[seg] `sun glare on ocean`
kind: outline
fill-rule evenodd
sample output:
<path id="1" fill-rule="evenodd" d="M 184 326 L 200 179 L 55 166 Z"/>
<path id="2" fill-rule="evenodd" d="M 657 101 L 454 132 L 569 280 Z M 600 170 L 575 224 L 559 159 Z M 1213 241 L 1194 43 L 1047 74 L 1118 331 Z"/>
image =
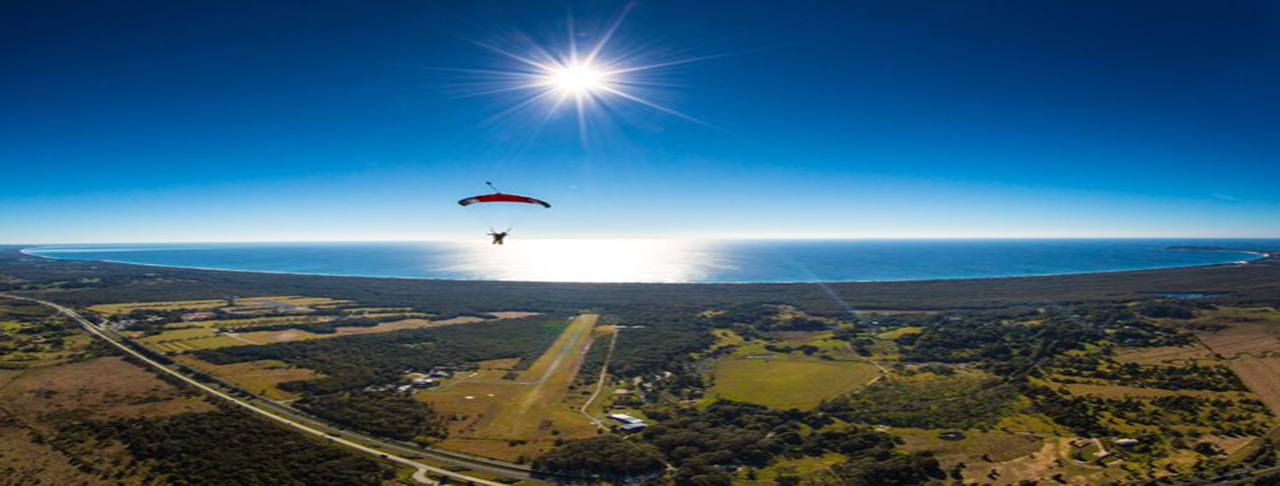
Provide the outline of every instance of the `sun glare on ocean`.
<path id="1" fill-rule="evenodd" d="M 697 281 L 706 277 L 711 270 L 717 266 L 714 255 L 703 245 L 696 242 L 671 240 L 577 239 L 547 239 L 543 240 L 514 240 L 505 245 L 459 243 L 453 258 L 457 261 L 442 270 L 462 273 L 470 278 L 494 280 L 576 282 L 658 282 L 667 283 Z"/>

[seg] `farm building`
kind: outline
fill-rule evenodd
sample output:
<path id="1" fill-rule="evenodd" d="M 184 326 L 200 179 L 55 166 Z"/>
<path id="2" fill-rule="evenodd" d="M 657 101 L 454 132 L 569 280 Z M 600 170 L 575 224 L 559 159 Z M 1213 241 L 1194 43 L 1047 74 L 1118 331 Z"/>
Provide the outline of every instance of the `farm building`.
<path id="1" fill-rule="evenodd" d="M 643 424 L 642 420 L 632 416 L 625 414 L 611 414 L 609 418 L 617 421 L 627 425 Z"/>
<path id="2" fill-rule="evenodd" d="M 416 378 L 411 381 L 412 386 L 416 388 L 429 388 L 439 386 L 440 384 L 439 380 L 431 378 Z"/>
<path id="3" fill-rule="evenodd" d="M 623 425 L 618 427 L 618 430 L 622 432 L 636 432 L 647 428 L 647 424 L 641 422 L 636 423 L 631 423 Z"/>

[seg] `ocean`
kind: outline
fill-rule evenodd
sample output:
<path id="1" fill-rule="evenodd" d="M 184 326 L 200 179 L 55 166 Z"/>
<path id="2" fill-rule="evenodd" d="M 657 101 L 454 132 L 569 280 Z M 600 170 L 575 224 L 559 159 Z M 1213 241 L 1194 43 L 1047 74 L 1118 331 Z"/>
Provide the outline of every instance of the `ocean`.
<path id="1" fill-rule="evenodd" d="M 479 242 L 237 243 L 50 245 L 26 250 L 29 254 L 58 259 L 93 260 L 192 268 L 306 274 L 412 278 L 580 282 L 782 282 L 922 280 L 1088 273 L 1178 267 L 1239 262 L 1260 258 L 1260 254 L 1232 251 L 1193 251 L 1169 249 L 1174 246 L 1215 246 L 1246 249 L 1280 249 L 1280 239 L 1121 239 L 921 240 L 715 240 L 709 241 L 622 239 L 512 239 L 502 246 Z"/>

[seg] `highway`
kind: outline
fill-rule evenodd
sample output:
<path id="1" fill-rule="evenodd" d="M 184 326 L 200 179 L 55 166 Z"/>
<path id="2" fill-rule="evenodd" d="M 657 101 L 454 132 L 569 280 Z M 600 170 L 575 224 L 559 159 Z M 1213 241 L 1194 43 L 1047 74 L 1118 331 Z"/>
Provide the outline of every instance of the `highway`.
<path id="1" fill-rule="evenodd" d="M 460 454 L 430 449 L 415 449 L 340 429 L 303 416 L 295 411 L 271 401 L 251 394 L 254 398 L 245 400 L 201 382 L 169 367 L 122 343 L 107 331 L 88 321 L 73 310 L 58 304 L 33 298 L 0 293 L 1 297 L 38 303 L 52 308 L 75 321 L 91 334 L 107 342 L 158 371 L 172 376 L 203 392 L 241 407 L 251 412 L 301 431 L 376 457 L 383 460 L 415 468 L 413 479 L 421 483 L 434 485 L 439 483 L 429 477 L 432 474 L 484 486 L 508 486 L 507 484 L 487 480 L 417 462 L 411 458 L 426 458 L 448 464 L 460 466 L 516 478 L 528 477 L 528 469 L 520 466 L 482 458 L 474 458 Z M 371 447 L 370 445 L 393 451 L 393 453 Z"/>

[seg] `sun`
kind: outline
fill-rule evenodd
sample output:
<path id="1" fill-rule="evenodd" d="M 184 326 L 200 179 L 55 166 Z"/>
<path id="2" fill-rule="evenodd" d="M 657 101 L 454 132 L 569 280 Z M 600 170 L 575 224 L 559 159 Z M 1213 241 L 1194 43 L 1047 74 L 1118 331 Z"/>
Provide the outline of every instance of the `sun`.
<path id="1" fill-rule="evenodd" d="M 554 90 L 564 97 L 584 97 L 596 95 L 611 90 L 611 83 L 612 73 L 592 63 L 575 60 L 563 65 L 549 66 L 543 76 L 543 84 L 548 88 Z"/>
<path id="2" fill-rule="evenodd" d="M 719 57 L 714 55 L 684 58 L 671 56 L 670 49 L 640 48 L 610 49 L 610 44 L 634 4 L 629 4 L 611 22 L 585 36 L 571 27 L 565 43 L 541 43 L 533 40 L 535 36 L 517 35 L 512 42 L 477 42 L 476 45 L 503 57 L 511 65 L 485 69 L 443 68 L 462 72 L 471 77 L 465 81 L 475 90 L 463 96 L 498 96 L 511 104 L 490 117 L 491 121 L 501 120 L 519 113 L 542 112 L 531 118 L 538 124 L 531 133 L 537 133 L 559 113 L 576 113 L 577 128 L 585 145 L 589 127 L 606 125 L 606 117 L 617 116 L 626 119 L 630 112 L 626 105 L 638 105 L 699 124 L 704 122 L 665 105 L 654 98 L 677 85 L 657 71 L 674 66 Z"/>

